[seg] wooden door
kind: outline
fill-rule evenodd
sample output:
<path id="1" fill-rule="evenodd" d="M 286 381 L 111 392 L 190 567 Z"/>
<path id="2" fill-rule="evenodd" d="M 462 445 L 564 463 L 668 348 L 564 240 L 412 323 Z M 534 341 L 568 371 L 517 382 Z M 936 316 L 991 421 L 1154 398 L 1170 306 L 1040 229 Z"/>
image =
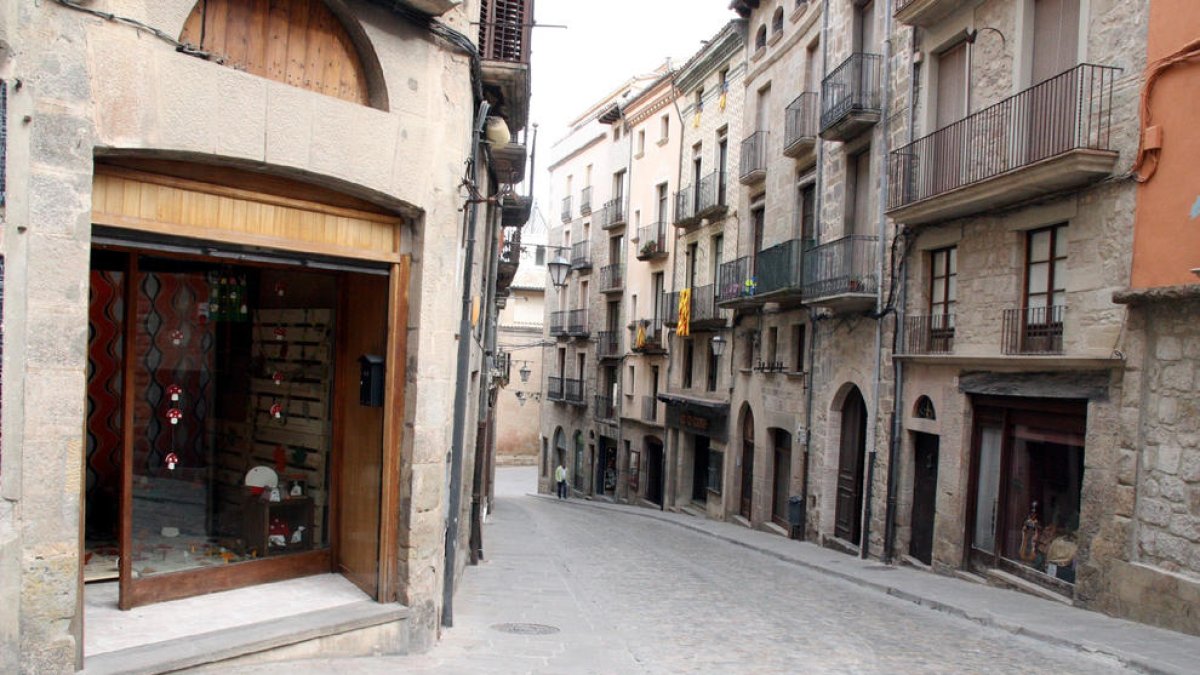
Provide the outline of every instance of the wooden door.
<path id="1" fill-rule="evenodd" d="M 837 485 L 837 496 L 835 520 L 835 536 L 858 545 L 861 533 L 862 491 L 867 413 L 865 403 L 858 389 L 854 388 L 847 397 L 842 409 L 840 455 Z"/>
<path id="2" fill-rule="evenodd" d="M 656 441 L 647 441 L 647 477 L 646 498 L 653 503 L 661 505 L 663 500 L 663 452 L 662 445 Z"/>
<path id="3" fill-rule="evenodd" d="M 696 435 L 694 439 L 692 475 L 692 500 L 703 504 L 707 502 L 707 475 L 710 451 L 710 441 L 708 437 Z"/>
<path id="4" fill-rule="evenodd" d="M 754 422 L 752 413 L 747 410 L 743 423 L 743 440 L 741 470 L 741 485 L 740 514 L 749 521 L 752 517 L 753 493 L 754 454 Z"/>
<path id="5" fill-rule="evenodd" d="M 928 565 L 931 564 L 936 501 L 936 490 L 938 467 L 939 437 L 930 434 L 916 433 L 914 437 L 915 445 L 914 459 L 915 463 L 911 525 L 912 532 L 909 549 L 910 555 Z"/>
<path id="6" fill-rule="evenodd" d="M 336 553 L 336 569 L 372 597 L 378 597 L 380 578 L 381 487 L 384 464 L 384 407 L 361 405 L 359 394 L 359 358 L 364 355 L 383 356 L 387 350 L 387 340 L 389 283 L 387 277 L 347 274 L 343 279 L 341 325 L 336 380 L 337 417 L 335 421 L 339 442 L 336 448 L 340 483 Z"/>
<path id="7" fill-rule="evenodd" d="M 781 430 L 776 430 L 774 441 L 774 477 L 773 484 L 772 517 L 774 522 L 784 527 L 788 527 L 788 500 L 791 487 L 791 435 Z"/>

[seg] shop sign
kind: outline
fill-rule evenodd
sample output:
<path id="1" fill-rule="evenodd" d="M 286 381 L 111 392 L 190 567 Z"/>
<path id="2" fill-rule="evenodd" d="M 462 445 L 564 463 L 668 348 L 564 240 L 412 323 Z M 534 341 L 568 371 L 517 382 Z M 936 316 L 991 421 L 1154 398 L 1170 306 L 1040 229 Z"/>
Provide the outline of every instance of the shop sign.
<path id="1" fill-rule="evenodd" d="M 706 406 L 673 400 L 667 402 L 666 411 L 666 426 L 724 441 L 726 430 L 727 411 L 723 409 L 714 409 Z"/>

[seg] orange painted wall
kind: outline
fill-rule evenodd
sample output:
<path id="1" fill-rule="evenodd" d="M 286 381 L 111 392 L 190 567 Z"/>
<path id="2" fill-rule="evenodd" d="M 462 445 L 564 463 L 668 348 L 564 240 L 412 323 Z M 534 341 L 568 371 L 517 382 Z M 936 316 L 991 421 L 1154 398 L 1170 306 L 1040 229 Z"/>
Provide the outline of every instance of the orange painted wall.
<path id="1" fill-rule="evenodd" d="M 1151 102 L 1151 122 L 1163 129 L 1163 147 L 1157 172 L 1150 181 L 1138 186 L 1132 284 L 1135 289 L 1200 283 L 1200 279 L 1189 271 L 1200 266 L 1200 108 L 1200 61 L 1172 67 L 1157 81 Z M 1150 21 L 1148 35 L 1148 60 L 1152 61 L 1173 53 L 1189 41 L 1200 37 L 1200 3 L 1196 0 L 1154 0 L 1150 4 Z"/>

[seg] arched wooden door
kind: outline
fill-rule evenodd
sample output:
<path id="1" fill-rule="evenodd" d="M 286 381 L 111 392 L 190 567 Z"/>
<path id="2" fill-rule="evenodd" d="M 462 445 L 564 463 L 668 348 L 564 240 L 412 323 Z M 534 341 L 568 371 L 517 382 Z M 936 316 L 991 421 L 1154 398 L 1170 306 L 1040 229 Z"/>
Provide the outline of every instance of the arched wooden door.
<path id="1" fill-rule="evenodd" d="M 743 418 L 741 472 L 741 486 L 740 513 L 747 521 L 751 519 L 753 496 L 754 450 L 754 421 L 752 412 L 748 407 Z"/>
<path id="2" fill-rule="evenodd" d="M 837 480 L 837 496 L 835 522 L 835 536 L 859 545 L 861 534 L 861 515 L 863 503 L 862 485 L 863 479 L 867 415 L 865 403 L 858 387 L 853 387 L 842 406 L 839 466 Z"/>

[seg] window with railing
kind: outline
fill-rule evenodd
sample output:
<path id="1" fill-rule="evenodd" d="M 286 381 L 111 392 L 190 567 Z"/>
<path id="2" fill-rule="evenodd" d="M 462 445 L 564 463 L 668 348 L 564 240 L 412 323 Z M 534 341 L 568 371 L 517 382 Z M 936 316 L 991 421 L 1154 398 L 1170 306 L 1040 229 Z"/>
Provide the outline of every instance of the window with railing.
<path id="1" fill-rule="evenodd" d="M 607 292 L 618 291 L 624 289 L 624 265 L 620 263 L 605 266 L 601 268 L 600 283 L 600 291 Z"/>
<path id="2" fill-rule="evenodd" d="M 549 331 L 551 335 L 559 335 L 566 334 L 567 330 L 567 325 L 568 311 L 564 310 L 551 312 L 549 326 Z"/>
<path id="3" fill-rule="evenodd" d="M 806 92 L 801 94 L 788 105 L 785 111 L 785 136 L 784 141 L 785 153 L 805 141 L 815 141 L 818 131 L 818 97 L 816 92 Z"/>
<path id="4" fill-rule="evenodd" d="M 638 228 L 638 248 L 637 259 L 642 260 L 656 259 L 667 256 L 665 224 L 660 222 Z"/>
<path id="5" fill-rule="evenodd" d="M 588 309 L 575 309 L 569 310 L 567 318 L 567 332 L 572 335 L 586 335 L 588 332 Z"/>
<path id="6" fill-rule="evenodd" d="M 768 131 L 757 131 L 742 141 L 740 160 L 740 176 L 742 180 L 746 180 L 756 175 L 766 171 L 766 151 Z"/>
<path id="7" fill-rule="evenodd" d="M 878 237 L 870 235 L 850 235 L 806 250 L 803 257 L 803 276 L 804 280 L 803 295 L 806 299 L 822 298 L 846 294 L 875 294 L 878 289 L 878 279 L 876 266 Z"/>
<path id="8" fill-rule="evenodd" d="M 752 297 L 755 293 L 755 284 L 751 267 L 751 257 L 742 257 L 722 264 L 719 269 L 718 279 L 717 298 L 719 302 L 731 301 L 743 298 Z"/>
<path id="9" fill-rule="evenodd" d="M 826 129 L 836 124 L 849 114 L 857 112 L 878 114 L 881 110 L 881 99 L 882 57 L 876 54 L 854 53 L 827 75 L 822 82 L 821 99 L 822 106 L 821 121 L 821 129 Z"/>
<path id="10" fill-rule="evenodd" d="M 590 241 L 581 241 L 572 244 L 571 251 L 571 267 L 575 269 L 591 268 L 590 247 Z"/>
<path id="11" fill-rule="evenodd" d="M 598 333 L 598 354 L 600 358 L 614 358 L 620 356 L 620 336 L 619 331 L 602 331 Z"/>
<path id="12" fill-rule="evenodd" d="M 591 207 L 592 187 L 589 186 L 582 189 L 580 195 L 580 211 L 583 216 L 591 213 Z"/>

